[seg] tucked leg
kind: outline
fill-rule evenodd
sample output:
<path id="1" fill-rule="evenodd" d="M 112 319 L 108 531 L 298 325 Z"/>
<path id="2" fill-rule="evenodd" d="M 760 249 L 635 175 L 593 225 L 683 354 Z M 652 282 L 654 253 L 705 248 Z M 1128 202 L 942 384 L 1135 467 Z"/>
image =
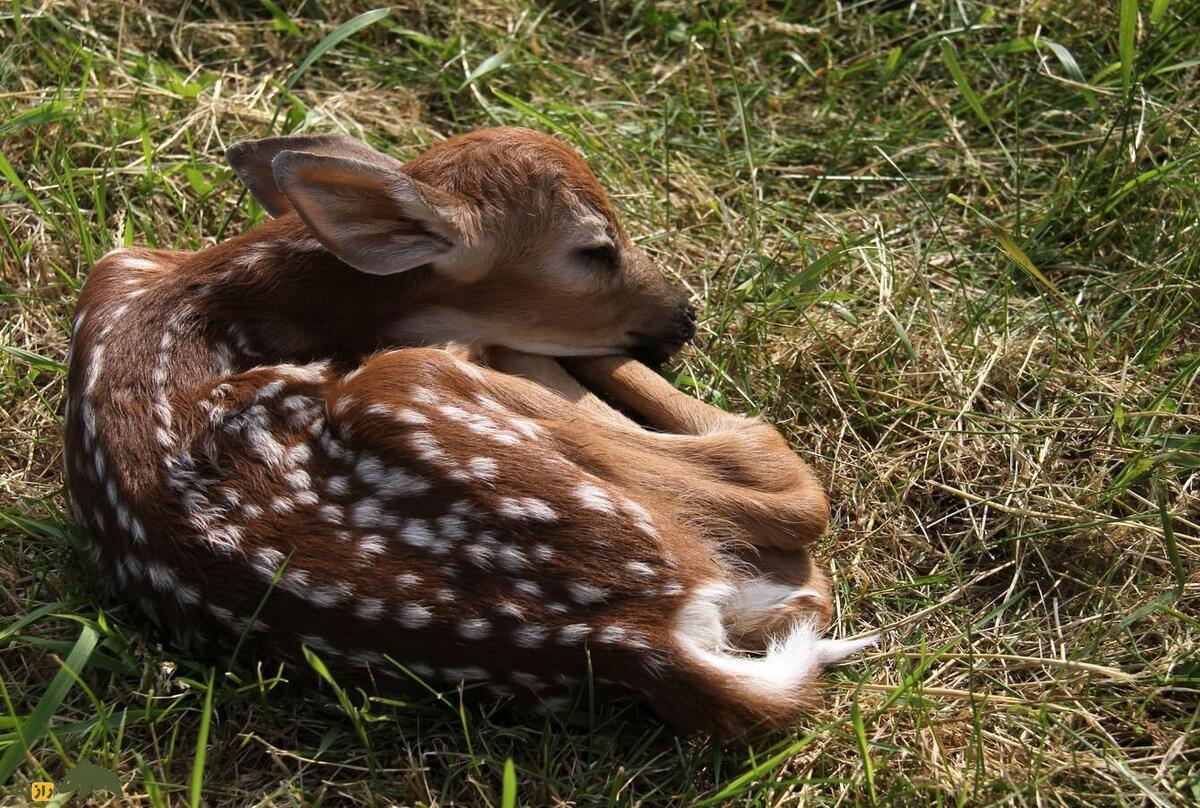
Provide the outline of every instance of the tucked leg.
<path id="1" fill-rule="evenodd" d="M 642 431 L 639 442 L 655 447 L 678 463 L 688 463 L 703 470 L 707 483 L 688 495 L 704 502 L 712 515 L 729 520 L 741 528 L 739 538 L 757 546 L 794 548 L 812 543 L 825 529 L 829 516 L 828 503 L 819 481 L 809 466 L 795 454 L 777 430 L 759 420 L 727 413 L 674 389 L 665 379 L 635 360 L 622 357 L 569 359 L 567 367 L 587 384 L 633 410 L 652 425 L 672 434 L 658 434 Z"/>
<path id="2" fill-rule="evenodd" d="M 740 426 L 746 422 L 744 418 L 724 412 L 675 389 L 671 384 L 645 365 L 631 358 L 618 356 L 564 359 L 565 366 L 587 385 L 635 411 L 655 428 L 671 433 L 685 435 L 703 435 Z"/>
<path id="3" fill-rule="evenodd" d="M 639 429 L 638 425 L 607 404 L 567 372 L 554 358 L 529 354 L 505 348 L 488 348 L 485 363 L 494 370 L 535 382 L 547 389 L 558 394 L 590 415 L 621 426 Z"/>

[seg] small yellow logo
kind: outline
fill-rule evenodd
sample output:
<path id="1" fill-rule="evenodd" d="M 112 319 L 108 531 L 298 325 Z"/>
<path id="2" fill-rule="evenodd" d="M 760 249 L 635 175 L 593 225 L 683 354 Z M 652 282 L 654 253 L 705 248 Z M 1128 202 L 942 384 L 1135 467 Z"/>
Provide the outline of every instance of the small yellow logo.
<path id="1" fill-rule="evenodd" d="M 33 782 L 31 785 L 31 799 L 36 802 L 43 802 L 50 801 L 54 795 L 55 785 L 51 782 Z"/>

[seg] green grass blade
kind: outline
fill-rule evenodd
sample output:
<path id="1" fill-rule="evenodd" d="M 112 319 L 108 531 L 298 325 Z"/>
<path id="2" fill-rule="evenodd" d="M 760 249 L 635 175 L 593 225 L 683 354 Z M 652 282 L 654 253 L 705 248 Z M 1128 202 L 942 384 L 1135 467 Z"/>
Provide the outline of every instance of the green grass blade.
<path id="1" fill-rule="evenodd" d="M 361 14 L 339 25 L 325 37 L 309 52 L 289 78 L 285 85 L 285 90 L 291 90 L 312 65 L 326 53 L 347 38 L 377 22 L 387 17 L 390 13 L 390 9 L 375 9 Z"/>
<path id="2" fill-rule="evenodd" d="M 814 742 L 818 736 L 814 733 L 788 745 L 774 755 L 752 766 L 742 774 L 732 780 L 715 794 L 694 804 L 696 808 L 712 805 L 726 805 L 730 798 L 741 793 L 744 788 L 787 762 Z"/>
<path id="3" fill-rule="evenodd" d="M 215 669 L 210 668 L 207 677 L 204 703 L 201 715 L 189 784 L 189 807 L 198 808 L 201 804 L 202 792 L 208 744 L 213 708 Z"/>
<path id="4" fill-rule="evenodd" d="M 292 36 L 301 36 L 301 30 L 295 23 L 287 13 L 271 0 L 260 0 L 261 4 L 271 13 L 274 19 L 276 28 Z"/>
<path id="5" fill-rule="evenodd" d="M 960 64 L 953 46 L 947 39 L 941 39 L 939 43 L 944 63 L 958 89 L 968 105 L 984 125 L 990 130 L 993 126 L 992 121 L 984 109 L 981 101 L 971 85 Z"/>
<path id="6" fill-rule="evenodd" d="M 64 607 L 64 601 L 55 601 L 41 606 L 22 616 L 0 629 L 0 649 L 9 642 L 12 637 L 29 625 L 49 614 Z"/>
<path id="7" fill-rule="evenodd" d="M 488 57 L 477 65 L 464 80 L 458 88 L 460 92 L 484 77 L 502 68 L 507 62 L 512 52 L 512 47 L 508 46 Z"/>
<path id="8" fill-rule="evenodd" d="M 1137 0 L 1122 0 L 1120 9 L 1119 28 L 1119 40 L 1118 45 L 1121 69 L 1122 87 L 1126 94 L 1131 90 L 1135 60 L 1136 34 L 1138 17 Z"/>
<path id="9" fill-rule="evenodd" d="M 20 348 L 12 346 L 0 346 L 0 351 L 35 369 L 48 371 L 60 375 L 65 375 L 67 371 L 66 365 L 48 357 Z"/>
<path id="10" fill-rule="evenodd" d="M 1171 161 L 1147 170 L 1126 182 L 1122 186 L 1112 193 L 1103 209 L 1101 214 L 1108 215 L 1129 194 L 1142 186 L 1160 179 L 1172 173 L 1181 167 L 1200 157 L 1200 153 L 1194 153 L 1177 160 Z"/>
<path id="11" fill-rule="evenodd" d="M 1019 245 L 1002 225 L 974 208 L 959 196 L 950 193 L 949 198 L 971 211 L 991 228 L 1003 252 L 1014 264 L 1052 293 L 1066 308 L 1077 316 L 1079 315 L 1078 309 L 1072 301 L 1064 295 L 1057 285 L 1037 267 L 1023 248 Z"/>
<path id="12" fill-rule="evenodd" d="M 37 106 L 15 116 L 9 120 L 0 123 L 0 136 L 9 136 L 24 128 L 44 125 L 61 121 L 69 120 L 72 116 L 72 111 L 63 101 L 52 101 Z"/>
<path id="13" fill-rule="evenodd" d="M 851 704 L 851 719 L 868 789 L 869 803 L 875 806 L 878 802 L 876 791 L 874 766 L 858 699 L 856 697 Z"/>
<path id="14" fill-rule="evenodd" d="M 882 308 L 883 312 L 891 323 L 907 355 L 911 361 L 915 363 L 919 361 L 918 356 L 914 348 L 907 330 L 891 310 L 887 308 Z"/>
<path id="15" fill-rule="evenodd" d="M 513 759 L 510 757 L 505 760 L 503 772 L 502 796 L 501 803 L 502 808 L 515 808 L 516 804 L 517 790 L 517 781 Z"/>
<path id="16" fill-rule="evenodd" d="M 1179 551 L 1174 531 L 1174 525 L 1169 513 L 1165 487 L 1156 485 L 1156 502 L 1163 531 L 1164 544 L 1170 561 L 1175 579 L 1175 587 L 1174 594 L 1176 600 L 1183 596 L 1186 585 L 1186 572 Z"/>
<path id="17" fill-rule="evenodd" d="M 25 720 L 20 722 L 17 734 L 18 740 L 8 748 L 0 759 L 0 784 L 6 784 L 16 768 L 29 752 L 33 744 L 45 734 L 50 719 L 85 668 L 98 642 L 98 634 L 90 627 L 85 626 L 66 660 L 33 710 Z"/>
<path id="18" fill-rule="evenodd" d="M 39 215 L 45 217 L 46 212 L 39 197 L 31 191 L 26 183 L 22 180 L 3 153 L 0 153 L 0 176 L 2 176 L 22 194 Z"/>
<path id="19" fill-rule="evenodd" d="M 1061 44 L 1055 41 L 1043 38 L 1038 41 L 1044 44 L 1051 50 L 1072 79 L 1081 83 L 1086 82 L 1086 78 L 1083 73 L 1071 51 Z"/>
<path id="20" fill-rule="evenodd" d="M 939 42 L 944 63 L 959 91 L 968 105 L 990 133 L 1014 171 L 1017 169 L 1017 164 L 1002 140 L 993 124 L 992 120 L 984 108 L 981 100 L 973 88 L 961 66 L 953 46 L 947 39 L 943 38 Z"/>
<path id="21" fill-rule="evenodd" d="M 1170 4 L 1170 0 L 1155 0 L 1152 4 L 1150 15 L 1150 20 L 1152 25 L 1156 26 L 1160 25 Z"/>

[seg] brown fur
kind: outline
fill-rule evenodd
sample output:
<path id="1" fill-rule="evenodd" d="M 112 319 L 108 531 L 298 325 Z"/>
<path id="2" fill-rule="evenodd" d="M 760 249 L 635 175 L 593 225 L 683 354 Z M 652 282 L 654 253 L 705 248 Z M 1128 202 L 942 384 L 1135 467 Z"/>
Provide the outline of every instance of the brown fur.
<path id="1" fill-rule="evenodd" d="M 590 660 L 602 686 L 639 691 L 680 728 L 732 731 L 761 722 L 787 721 L 804 698 L 803 687 L 784 698 L 761 698 L 713 674 L 677 648 L 672 620 L 698 586 L 763 578 L 816 593 L 728 628 L 746 650 L 758 649 L 798 620 L 828 620 L 829 590 L 807 551 L 828 522 L 828 505 L 816 479 L 771 426 L 715 410 L 680 393 L 636 361 L 612 357 L 571 360 L 569 375 L 553 359 L 477 344 L 487 369 L 447 350 L 397 347 L 417 340 L 396 325 L 407 314 L 439 307 L 488 315 L 511 326 L 512 339 L 561 341 L 626 350 L 629 331 L 654 332 L 657 318 L 676 316 L 677 300 L 624 235 L 603 192 L 576 154 L 557 141 L 522 130 L 488 130 L 448 141 L 404 167 L 410 178 L 467 207 L 481 231 L 504 233 L 487 276 L 464 283 L 427 266 L 392 275 L 368 275 L 341 263 L 279 199 L 273 206 L 282 215 L 253 232 L 195 254 L 133 249 L 110 254 L 95 266 L 80 297 L 69 378 L 65 452 L 74 509 L 104 579 L 180 638 L 230 646 L 245 632 L 256 654 L 298 662 L 300 644 L 312 646 L 340 675 L 395 686 L 406 678 L 389 660 L 428 669 L 445 684 L 485 677 L 500 692 L 531 692 L 536 700 L 570 686 Z M 615 276 L 567 301 L 542 259 L 580 205 L 603 217 L 623 251 Z M 641 428 L 603 402 L 588 387 L 631 409 L 661 432 Z"/>

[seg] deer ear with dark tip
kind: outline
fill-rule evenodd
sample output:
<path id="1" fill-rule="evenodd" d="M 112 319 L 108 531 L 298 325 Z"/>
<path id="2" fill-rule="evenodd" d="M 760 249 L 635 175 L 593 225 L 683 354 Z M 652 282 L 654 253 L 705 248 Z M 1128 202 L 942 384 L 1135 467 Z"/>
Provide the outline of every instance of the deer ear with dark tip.
<path id="1" fill-rule="evenodd" d="M 450 265 L 439 268 L 452 273 L 460 263 L 457 251 L 469 249 L 472 241 L 471 211 L 453 195 L 412 178 L 403 170 L 340 156 L 334 157 L 286 150 L 277 155 L 272 164 L 276 185 L 322 244 L 344 262 L 366 273 L 383 275 L 397 273 L 445 259 Z"/>
<path id="2" fill-rule="evenodd" d="M 280 136 L 240 142 L 228 148 L 225 154 L 227 161 L 255 198 L 271 216 L 277 217 L 293 209 L 292 204 L 276 184 L 271 162 L 283 151 L 295 151 L 317 155 L 346 157 L 397 170 L 403 166 L 401 162 L 372 148 L 359 140 L 340 134 L 313 135 Z"/>

